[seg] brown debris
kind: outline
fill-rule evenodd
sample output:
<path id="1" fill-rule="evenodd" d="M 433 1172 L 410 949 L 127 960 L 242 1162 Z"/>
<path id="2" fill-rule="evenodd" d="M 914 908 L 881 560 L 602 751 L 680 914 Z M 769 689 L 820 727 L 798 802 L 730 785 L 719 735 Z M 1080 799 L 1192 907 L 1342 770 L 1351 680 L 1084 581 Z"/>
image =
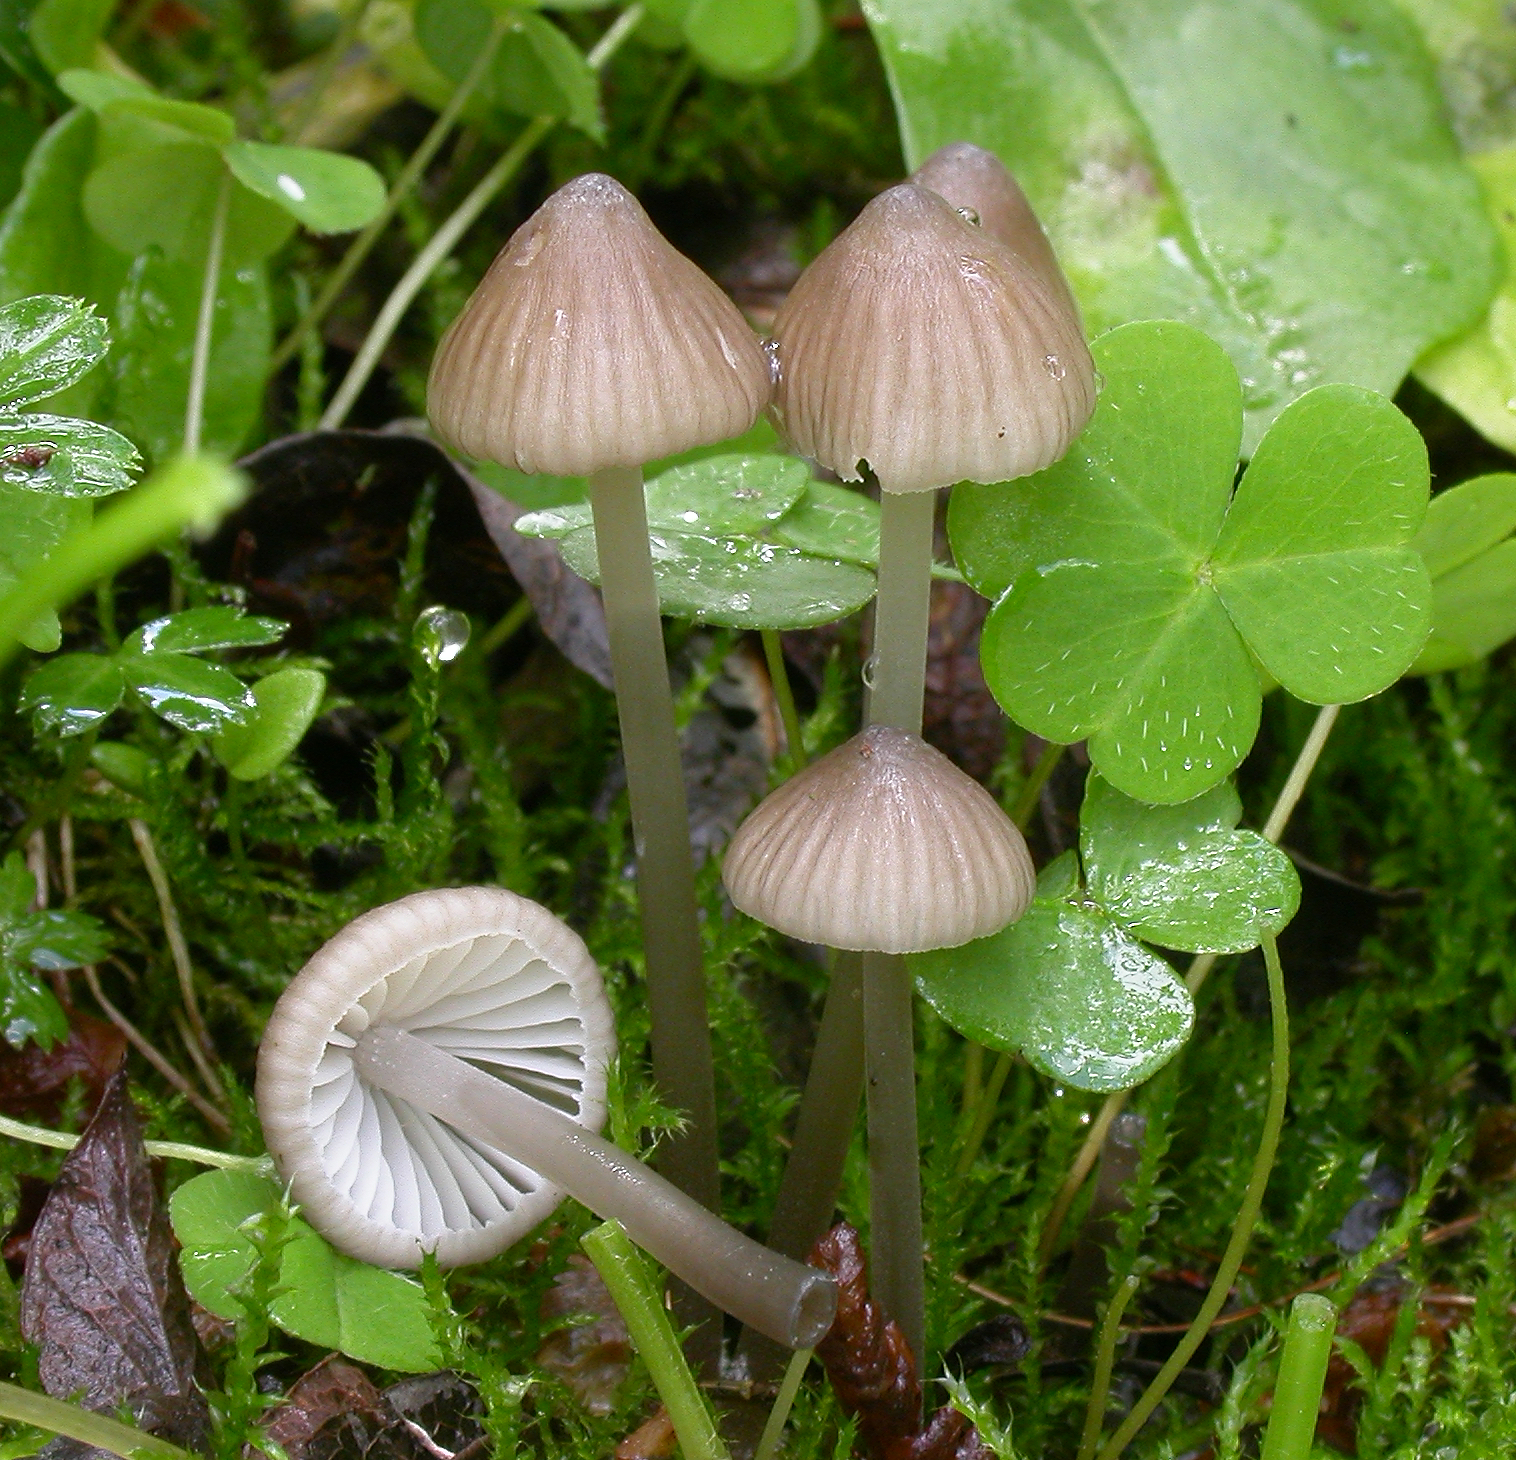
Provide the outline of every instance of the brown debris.
<path id="1" fill-rule="evenodd" d="M 46 1050 L 32 1041 L 18 1051 L 0 1043 L 0 1114 L 48 1122 L 58 1119 L 71 1079 L 82 1079 L 87 1095 L 87 1113 L 92 1114 L 100 1102 L 109 1083 L 124 1062 L 126 1039 L 114 1026 L 74 1009 L 69 1009 L 69 1037 Z"/>
<path id="2" fill-rule="evenodd" d="M 671 1419 L 666 1409 L 661 1407 L 636 1430 L 620 1442 L 614 1452 L 614 1460 L 663 1460 L 676 1454 L 677 1439 Z"/>
<path id="3" fill-rule="evenodd" d="M 605 1416 L 613 1410 L 615 1392 L 628 1371 L 632 1355 L 630 1337 L 618 1309 L 590 1260 L 575 1253 L 541 1300 L 540 1312 L 543 1319 L 565 1319 L 592 1314 L 593 1322 L 562 1327 L 550 1335 L 536 1354 L 536 1363 L 564 1381 L 590 1415 Z"/>
<path id="4" fill-rule="evenodd" d="M 265 1428 L 266 1437 L 283 1447 L 290 1460 L 308 1460 L 314 1437 L 334 1420 L 351 1435 L 344 1436 L 360 1454 L 367 1451 L 374 1437 L 396 1422 L 378 1390 L 359 1368 L 334 1354 L 318 1364 L 297 1380 Z"/>

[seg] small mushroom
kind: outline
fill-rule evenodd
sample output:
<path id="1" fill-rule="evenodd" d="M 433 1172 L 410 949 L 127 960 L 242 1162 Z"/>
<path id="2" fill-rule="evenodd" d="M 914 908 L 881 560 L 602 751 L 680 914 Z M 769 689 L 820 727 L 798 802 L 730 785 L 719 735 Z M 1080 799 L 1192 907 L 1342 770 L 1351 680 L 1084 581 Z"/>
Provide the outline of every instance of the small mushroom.
<path id="1" fill-rule="evenodd" d="M 614 1052 L 614 1030 L 598 969 L 578 936 L 543 907 L 502 889 L 465 888 L 416 893 L 356 918 L 317 952 L 279 999 L 258 1054 L 257 1103 L 270 1153 L 310 1222 L 341 1250 L 372 1263 L 414 1267 L 428 1250 L 445 1264 L 484 1261 L 528 1233 L 569 1193 L 603 1217 L 618 1219 L 636 1242 L 711 1301 L 779 1343 L 808 1348 L 829 1328 L 835 1309 L 835 1284 L 826 1274 L 762 1248 L 597 1133 L 605 1114 L 605 1069 Z"/>
<path id="2" fill-rule="evenodd" d="M 638 881 L 651 1013 L 654 1075 L 665 1097 L 689 1116 L 689 1127 L 665 1146 L 661 1161 L 680 1185 L 714 1208 L 719 1205 L 713 1074 L 687 809 L 646 519 L 641 466 L 652 460 L 741 434 L 767 404 L 772 387 L 767 357 L 734 305 L 713 282 L 660 235 L 634 197 L 612 178 L 591 172 L 559 188 L 511 237 L 438 347 L 428 385 L 428 413 L 440 437 L 461 451 L 527 471 L 588 476 L 638 859 Z"/>
<path id="3" fill-rule="evenodd" d="M 1024 913 L 1034 892 L 1035 874 L 1024 838 L 988 792 L 917 735 L 874 725 L 775 789 L 744 821 L 727 849 L 722 876 L 734 906 L 791 937 L 843 949 L 899 954 L 953 946 L 996 932 Z"/>

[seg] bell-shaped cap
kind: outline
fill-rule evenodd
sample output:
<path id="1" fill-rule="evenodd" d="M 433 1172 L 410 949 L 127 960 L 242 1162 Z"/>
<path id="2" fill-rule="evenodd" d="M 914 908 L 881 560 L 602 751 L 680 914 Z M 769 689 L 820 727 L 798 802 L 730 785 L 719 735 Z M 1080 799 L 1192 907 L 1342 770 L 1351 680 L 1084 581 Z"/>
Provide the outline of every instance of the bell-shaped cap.
<path id="1" fill-rule="evenodd" d="M 1094 369 L 1079 319 L 1065 291 L 1049 283 L 1041 269 L 982 228 L 973 226 L 936 193 L 910 182 L 881 193 L 803 273 L 776 319 L 774 329 L 780 366 L 776 403 L 784 430 L 795 447 L 848 481 L 860 478 L 859 463 L 867 461 L 886 492 L 926 490 L 964 480 L 992 483 L 1027 475 L 1058 459 L 1087 420 L 1095 405 Z"/>
<path id="2" fill-rule="evenodd" d="M 1020 185 L 995 154 L 970 142 L 953 142 L 938 149 L 916 171 L 910 180 L 940 195 L 956 209 L 969 212 L 982 230 L 1006 245 L 1039 270 L 1045 282 L 1064 299 L 1077 318 L 1078 310 L 1065 276 L 1043 228 Z"/>
<path id="3" fill-rule="evenodd" d="M 771 792 L 740 826 L 726 853 L 722 875 L 734 906 L 793 938 L 844 949 L 904 953 L 955 946 L 995 932 L 1020 916 L 1032 898 L 1036 876 L 1022 835 L 986 790 L 917 735 L 874 725 Z"/>
<path id="4" fill-rule="evenodd" d="M 535 1172 L 364 1080 L 352 1058 L 359 1036 L 377 1025 L 401 1029 L 555 1107 L 589 1129 L 598 1130 L 604 1119 L 606 1069 L 616 1047 L 613 1023 L 598 969 L 578 935 L 545 909 L 504 889 L 478 887 L 420 892 L 373 910 L 350 923 L 315 954 L 277 1002 L 259 1050 L 255 1095 L 268 1149 L 307 1219 L 340 1250 L 382 1267 L 415 1266 L 429 1249 L 446 1265 L 484 1261 L 523 1236 L 555 1210 L 564 1193 Z"/>
<path id="5" fill-rule="evenodd" d="M 442 441 L 466 454 L 532 472 L 583 476 L 611 466 L 634 466 L 745 432 L 768 402 L 772 386 L 768 358 L 735 306 L 703 272 L 664 240 L 635 198 L 612 178 L 591 172 L 559 188 L 510 238 L 439 345 L 428 382 L 428 417 Z"/>

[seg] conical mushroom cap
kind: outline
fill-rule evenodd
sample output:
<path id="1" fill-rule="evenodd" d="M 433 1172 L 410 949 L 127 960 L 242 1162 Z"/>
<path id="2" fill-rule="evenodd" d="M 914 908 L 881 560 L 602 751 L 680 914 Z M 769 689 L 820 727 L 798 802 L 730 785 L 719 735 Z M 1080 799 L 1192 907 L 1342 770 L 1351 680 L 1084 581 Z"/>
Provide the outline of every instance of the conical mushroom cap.
<path id="1" fill-rule="evenodd" d="M 743 433 L 768 402 L 772 383 L 767 357 L 735 306 L 702 271 L 665 241 L 631 193 L 607 176 L 590 173 L 559 188 L 510 238 L 439 345 L 428 382 L 428 415 L 440 438 L 459 451 L 526 471 L 583 476 L 610 466 L 633 466 Z"/>
<path id="2" fill-rule="evenodd" d="M 350 923 L 317 952 L 279 998 L 259 1048 L 256 1097 L 268 1149 L 307 1219 L 342 1252 L 385 1267 L 414 1266 L 431 1250 L 445 1266 L 487 1260 L 529 1232 L 555 1209 L 564 1194 L 536 1172 L 364 1080 L 352 1056 L 359 1036 L 372 1027 L 394 1026 L 474 1065 L 598 1131 L 604 1118 L 606 1069 L 615 1049 L 614 1026 L 597 966 L 578 936 L 543 907 L 502 889 L 481 887 L 420 892 L 373 910 Z"/>
<path id="3" fill-rule="evenodd" d="M 994 153 L 966 141 L 944 145 L 932 154 L 913 175 L 911 181 L 940 195 L 956 209 L 967 209 L 976 216 L 980 229 L 1008 246 L 1041 272 L 1045 282 L 1064 300 L 1077 319 L 1077 306 L 1055 253 L 1027 197 L 1011 173 Z"/>
<path id="4" fill-rule="evenodd" d="M 1095 401 L 1093 362 L 1066 293 L 1048 282 L 1042 269 L 981 228 L 973 226 L 936 193 L 907 182 L 880 194 L 804 272 L 775 320 L 774 333 L 781 368 L 775 404 L 793 446 L 847 480 L 859 479 L 858 463 L 866 460 L 887 492 L 925 490 L 964 480 L 993 483 L 1035 472 L 1060 457 L 1091 414 Z"/>
<path id="5" fill-rule="evenodd" d="M 727 849 L 722 876 L 734 906 L 793 938 L 844 949 L 904 953 L 955 946 L 994 932 L 1019 917 L 1034 895 L 1035 873 L 1022 836 L 991 795 L 917 735 L 877 725 L 858 735 L 775 790 L 744 821 Z"/>

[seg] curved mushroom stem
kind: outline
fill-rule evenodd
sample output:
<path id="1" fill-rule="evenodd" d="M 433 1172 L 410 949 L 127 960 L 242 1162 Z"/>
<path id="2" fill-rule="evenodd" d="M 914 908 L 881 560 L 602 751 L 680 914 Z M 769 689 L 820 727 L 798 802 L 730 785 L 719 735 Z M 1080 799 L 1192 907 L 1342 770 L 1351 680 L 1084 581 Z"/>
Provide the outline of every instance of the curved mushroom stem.
<path id="1" fill-rule="evenodd" d="M 772 1252 L 734 1229 L 629 1154 L 544 1103 L 399 1029 L 380 1027 L 363 1034 L 354 1052 L 355 1068 L 371 1083 L 435 1116 L 466 1136 L 486 1142 L 534 1169 L 605 1219 L 617 1219 L 637 1244 L 718 1307 L 777 1342 L 796 1349 L 812 1347 L 830 1328 L 836 1310 L 836 1284 L 828 1274 Z"/>

